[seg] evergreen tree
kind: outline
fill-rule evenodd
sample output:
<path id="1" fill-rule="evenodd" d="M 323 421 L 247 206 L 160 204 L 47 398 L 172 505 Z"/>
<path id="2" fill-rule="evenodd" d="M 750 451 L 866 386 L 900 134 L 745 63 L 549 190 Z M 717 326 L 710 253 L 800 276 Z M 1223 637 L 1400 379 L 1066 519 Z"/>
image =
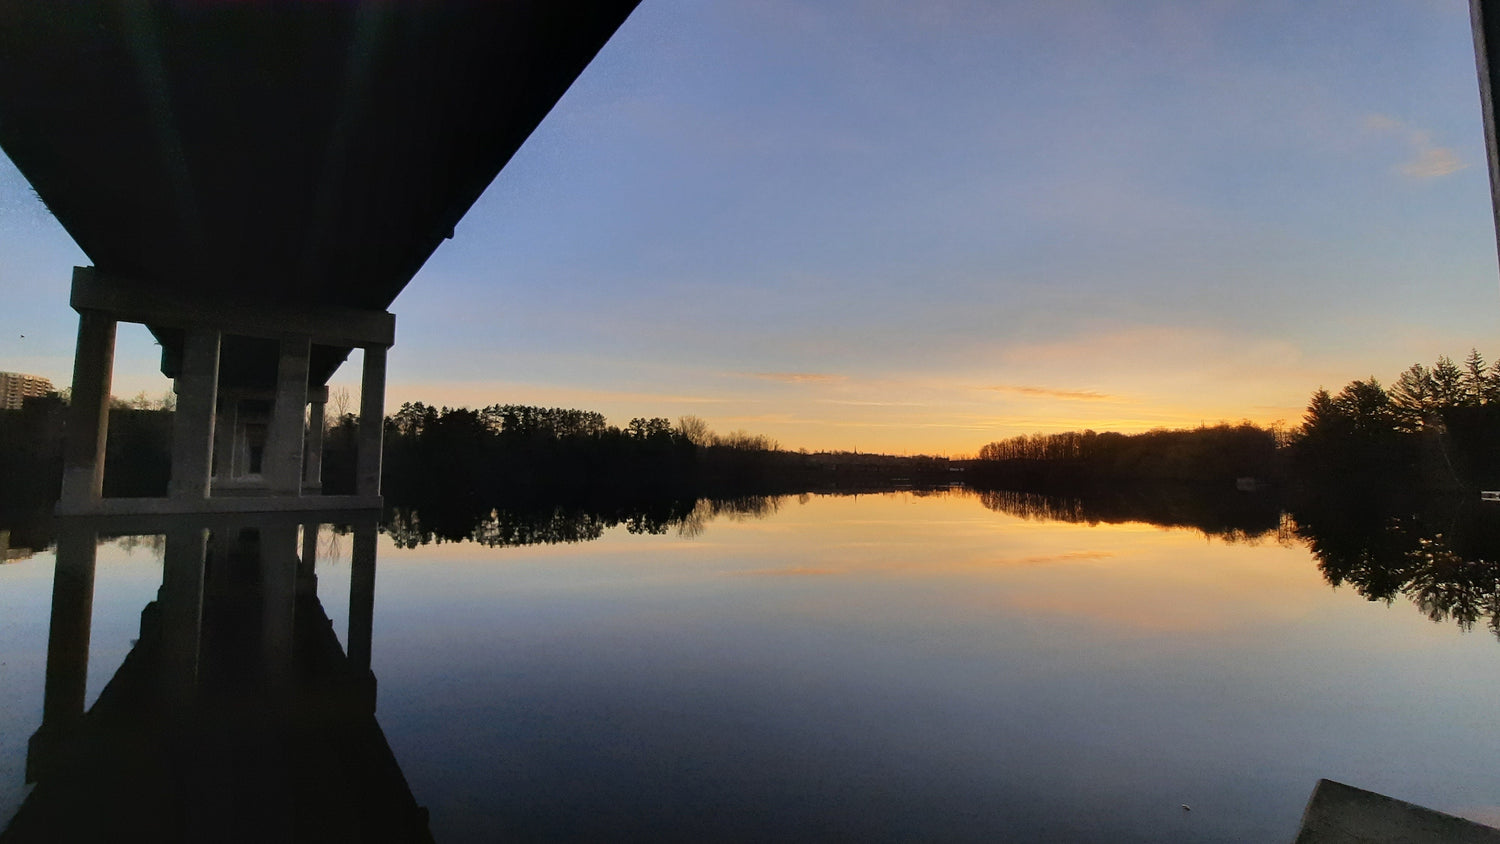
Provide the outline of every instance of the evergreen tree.
<path id="1" fill-rule="evenodd" d="M 1449 357 L 1441 356 L 1431 371 L 1435 404 L 1444 407 L 1464 405 L 1465 395 L 1464 372 Z"/>
<path id="2" fill-rule="evenodd" d="M 1489 377 L 1484 360 L 1475 348 L 1471 350 L 1465 361 L 1462 382 L 1465 394 L 1463 404 L 1469 406 L 1477 406 L 1484 403 L 1486 394 L 1489 390 Z"/>
<path id="3" fill-rule="evenodd" d="M 1389 392 L 1390 400 L 1396 416 L 1396 424 L 1402 431 L 1413 432 L 1421 430 L 1436 411 L 1435 390 L 1431 372 L 1423 364 L 1414 364 L 1399 376 Z"/>

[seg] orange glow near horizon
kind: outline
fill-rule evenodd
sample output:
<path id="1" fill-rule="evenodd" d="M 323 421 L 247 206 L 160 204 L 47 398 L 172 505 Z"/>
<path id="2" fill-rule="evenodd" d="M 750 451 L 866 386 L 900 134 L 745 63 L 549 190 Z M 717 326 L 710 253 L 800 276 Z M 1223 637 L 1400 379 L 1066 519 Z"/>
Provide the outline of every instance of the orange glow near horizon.
<path id="1" fill-rule="evenodd" d="M 520 404 L 569 407 L 602 412 L 612 425 L 624 426 L 632 417 L 702 417 L 719 434 L 740 430 L 772 437 L 786 450 L 833 451 L 843 450 L 897 454 L 973 455 L 988 442 L 1023 434 L 1087 430 L 1137 433 L 1159 428 L 1193 428 L 1222 422 L 1293 425 L 1299 423 L 1304 407 L 1293 404 L 1240 411 L 1230 400 L 1190 407 L 1146 398 L 1080 398 L 1032 393 L 1008 394 L 980 388 L 930 386 L 921 390 L 920 401 L 902 401 L 897 387 L 886 402 L 875 398 L 886 390 L 870 389 L 858 400 L 829 397 L 826 390 L 800 385 L 768 395 L 741 397 L 559 388 L 523 384 L 393 383 L 388 389 L 387 412 L 394 412 L 404 402 L 420 401 L 430 405 L 477 408 L 493 404 Z"/>

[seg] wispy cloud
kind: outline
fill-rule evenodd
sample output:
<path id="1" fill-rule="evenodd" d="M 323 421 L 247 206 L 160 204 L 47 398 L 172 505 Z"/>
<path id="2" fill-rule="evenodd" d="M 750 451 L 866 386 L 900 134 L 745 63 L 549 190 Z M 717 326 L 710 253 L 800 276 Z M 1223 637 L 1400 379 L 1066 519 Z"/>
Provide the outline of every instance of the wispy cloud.
<path id="1" fill-rule="evenodd" d="M 1418 149 L 1416 158 L 1401 166 L 1401 171 L 1409 177 L 1423 180 L 1445 176 L 1465 168 L 1467 165 L 1460 160 L 1452 150 L 1444 147 L 1425 146 Z"/>
<path id="2" fill-rule="evenodd" d="M 927 407 L 931 404 L 926 402 L 902 401 L 859 400 L 839 399 L 817 399 L 817 403 L 858 407 Z"/>
<path id="3" fill-rule="evenodd" d="M 802 384 L 825 383 L 833 383 L 845 380 L 844 376 L 824 373 L 774 372 L 765 372 L 763 373 L 749 373 L 750 377 L 784 383 Z"/>
<path id="4" fill-rule="evenodd" d="M 1365 116 L 1364 126 L 1367 131 L 1399 138 L 1408 146 L 1411 158 L 1398 167 L 1401 173 L 1410 178 L 1423 181 L 1446 176 L 1468 167 L 1452 149 L 1435 143 L 1429 131 L 1410 126 L 1390 115 L 1376 113 Z"/>
<path id="5" fill-rule="evenodd" d="M 1090 390 L 1075 390 L 1057 389 L 1034 386 L 1008 385 L 985 386 L 982 389 L 1037 397 L 1095 401 L 1100 400 L 1109 400 L 1116 397 L 1110 395 Z"/>

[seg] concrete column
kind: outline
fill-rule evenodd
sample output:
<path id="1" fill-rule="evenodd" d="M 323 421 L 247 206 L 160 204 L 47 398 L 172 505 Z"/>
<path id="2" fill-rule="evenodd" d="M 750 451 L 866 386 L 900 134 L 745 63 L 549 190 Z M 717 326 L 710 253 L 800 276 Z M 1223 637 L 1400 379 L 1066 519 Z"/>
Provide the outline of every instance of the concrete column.
<path id="1" fill-rule="evenodd" d="M 219 481 L 228 481 L 236 476 L 238 450 L 236 441 L 238 406 L 238 397 L 232 394 L 228 395 L 219 395 L 218 410 L 215 425 L 214 448 L 214 480 Z"/>
<path id="2" fill-rule="evenodd" d="M 161 626 L 161 674 L 163 701 L 171 708 L 185 706 L 193 700 L 197 686 L 202 634 L 201 628 L 204 592 L 207 532 L 203 527 L 183 527 L 171 528 L 167 533 L 163 564 L 163 583 L 159 595 Z"/>
<path id="3" fill-rule="evenodd" d="M 212 529 L 209 542 L 209 551 L 205 568 L 205 594 L 213 598 L 222 598 L 231 594 L 231 582 L 232 574 L 230 558 L 234 548 L 238 533 L 236 529 L 224 526 Z"/>
<path id="4" fill-rule="evenodd" d="M 304 435 L 304 412 L 307 402 L 307 385 L 310 350 L 310 340 L 306 337 L 282 339 L 276 391 L 262 465 L 262 473 L 271 494 L 297 496 L 301 493 Z"/>
<path id="5" fill-rule="evenodd" d="M 326 386 L 309 391 L 308 427 L 303 468 L 303 489 L 321 490 L 321 464 L 324 436 L 324 414 L 328 391 Z"/>
<path id="6" fill-rule="evenodd" d="M 58 527 L 43 707 L 43 722 L 28 746 L 26 781 L 33 782 L 48 769 L 84 714 L 96 561 L 97 538 L 93 530 L 72 525 L 63 520 Z"/>
<path id="7" fill-rule="evenodd" d="M 115 344 L 116 320 L 103 311 L 80 310 L 79 325 L 66 438 L 64 470 L 59 510 L 84 508 L 101 498 L 108 422 L 108 408 Z"/>
<path id="8" fill-rule="evenodd" d="M 364 348 L 363 373 L 362 377 L 356 491 L 358 496 L 373 497 L 380 495 L 383 439 L 383 425 L 387 350 L 383 345 Z"/>
<path id="9" fill-rule="evenodd" d="M 177 394 L 177 404 L 173 419 L 173 436 L 171 477 L 168 494 L 170 498 L 202 500 L 209 496 L 214 445 L 215 414 L 217 404 L 220 333 L 215 328 L 195 327 L 186 331 L 181 369 L 174 386 Z"/>

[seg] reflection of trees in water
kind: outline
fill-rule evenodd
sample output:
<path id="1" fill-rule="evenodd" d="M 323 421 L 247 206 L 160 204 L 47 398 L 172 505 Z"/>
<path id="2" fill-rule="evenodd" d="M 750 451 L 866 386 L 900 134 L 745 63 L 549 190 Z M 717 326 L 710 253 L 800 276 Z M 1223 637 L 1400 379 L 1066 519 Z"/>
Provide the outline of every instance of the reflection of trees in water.
<path id="1" fill-rule="evenodd" d="M 1285 541 L 1289 533 L 1276 500 L 1261 496 L 1236 494 L 1229 496 L 1209 494 L 1194 488 L 1167 488 L 1137 489 L 1131 496 L 1087 498 L 1001 490 L 981 490 L 976 492 L 983 506 L 991 510 L 1031 521 L 1054 521 L 1089 525 L 1141 522 L 1164 527 L 1191 529 L 1225 542 L 1253 544 L 1269 539 Z"/>
<path id="2" fill-rule="evenodd" d="M 1430 506 L 1423 512 L 1393 512 L 1378 502 L 1324 502 L 1296 513 L 1296 534 L 1306 541 L 1327 581 L 1335 587 L 1347 584 L 1368 600 L 1392 603 L 1398 597 L 1407 597 L 1433 622 L 1452 621 L 1468 631 L 1481 621 L 1500 638 L 1500 529 L 1492 509 L 1461 505 Z"/>
<path id="3" fill-rule="evenodd" d="M 717 519 L 740 522 L 752 519 L 762 519 L 779 512 L 785 496 L 750 495 L 730 498 L 699 499 L 691 510 L 676 525 L 678 535 L 688 538 L 701 536 L 709 523 Z M 804 503 L 808 496 L 805 492 L 798 499 Z"/>
<path id="4" fill-rule="evenodd" d="M 1044 521 L 1060 521 L 1072 523 L 1097 522 L 1086 517 L 1081 499 L 1049 496 L 1035 493 L 1001 490 L 985 490 L 978 493 L 981 503 L 988 509 L 1027 520 Z"/>
<path id="5" fill-rule="evenodd" d="M 111 544 L 123 550 L 132 557 L 137 550 L 143 550 L 159 562 L 163 559 L 166 541 L 165 535 L 159 534 L 134 534 L 113 537 L 106 540 Z"/>
<path id="6" fill-rule="evenodd" d="M 1439 534 L 1433 537 L 1418 539 L 1418 547 L 1407 553 L 1412 572 L 1404 591 L 1432 621 L 1454 620 L 1465 630 L 1471 629 L 1483 618 L 1492 632 L 1500 638 L 1500 566 L 1486 560 L 1468 560 L 1445 545 L 1443 536 Z"/>
<path id="7" fill-rule="evenodd" d="M 744 496 L 719 499 L 676 499 L 628 504 L 527 507 L 506 506 L 468 514 L 434 508 L 393 508 L 383 528 L 399 547 L 412 548 L 431 543 L 469 541 L 492 547 L 588 542 L 600 538 L 607 530 L 622 526 L 630 534 L 661 535 L 675 527 L 679 535 L 690 538 L 702 535 L 709 522 L 718 519 L 737 521 L 769 517 L 780 509 L 781 497 Z"/>

